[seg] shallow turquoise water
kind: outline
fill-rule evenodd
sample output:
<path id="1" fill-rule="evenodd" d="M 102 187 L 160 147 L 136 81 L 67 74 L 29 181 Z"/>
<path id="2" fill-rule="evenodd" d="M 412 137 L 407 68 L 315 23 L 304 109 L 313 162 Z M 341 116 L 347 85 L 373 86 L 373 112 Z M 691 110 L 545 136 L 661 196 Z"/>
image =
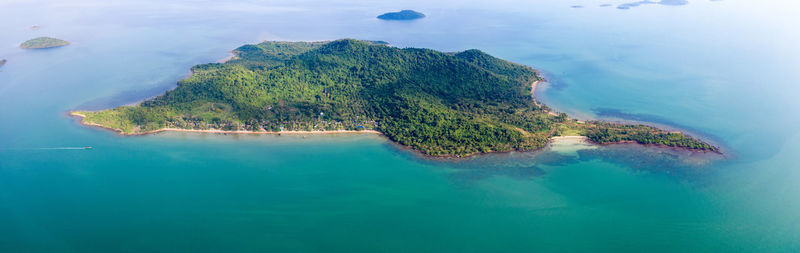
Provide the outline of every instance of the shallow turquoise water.
<path id="1" fill-rule="evenodd" d="M 402 252 L 617 251 L 790 252 L 800 250 L 800 182 L 797 86 L 800 36 L 795 33 L 797 4 L 780 1 L 691 1 L 685 6 L 645 5 L 621 11 L 589 0 L 569 2 L 551 0 L 532 3 L 505 1 L 488 5 L 480 1 L 437 3 L 422 1 L 408 3 L 343 1 L 334 3 L 249 1 L 218 3 L 214 1 L 177 1 L 168 4 L 142 1 L 6 1 L 1 4 L 0 57 L 10 61 L 0 69 L 0 252 L 164 252 L 363 251 Z M 459 161 L 428 160 L 374 135 L 322 136 L 247 136 L 174 133 L 129 137 L 79 125 L 64 112 L 77 108 L 103 108 L 135 102 L 170 89 L 193 65 L 222 59 L 237 45 L 265 40 L 325 40 L 345 37 L 384 40 L 398 46 L 425 47 L 448 51 L 478 48 L 500 57 L 542 69 L 551 81 L 540 88 L 538 98 L 556 109 L 584 118 L 637 119 L 691 132 L 724 146 L 726 156 L 718 157 L 636 146 L 583 147 L 557 146 L 541 152 L 487 155 Z M 46 35 L 73 41 L 69 47 L 27 52 L 15 47 L 25 39 Z M 381 12 L 413 7 L 429 17 L 413 22 L 386 22 L 373 18 Z M 92 145 L 93 150 L 67 149 Z"/>

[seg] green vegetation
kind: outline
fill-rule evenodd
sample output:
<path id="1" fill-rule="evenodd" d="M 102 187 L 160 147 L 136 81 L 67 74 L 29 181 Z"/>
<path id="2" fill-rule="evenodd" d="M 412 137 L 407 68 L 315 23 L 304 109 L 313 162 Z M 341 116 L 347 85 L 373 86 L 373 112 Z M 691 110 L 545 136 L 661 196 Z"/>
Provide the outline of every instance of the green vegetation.
<path id="1" fill-rule="evenodd" d="M 403 11 L 395 12 L 389 12 L 381 15 L 377 17 L 378 19 L 389 20 L 410 20 L 423 18 L 426 16 L 422 13 L 411 10 L 401 10 Z"/>
<path id="2" fill-rule="evenodd" d="M 716 148 L 708 144 L 689 137 L 679 132 L 667 132 L 653 127 L 642 125 L 628 125 L 608 123 L 606 122 L 592 121 L 586 129 L 584 135 L 594 142 L 601 143 L 633 142 L 643 144 L 653 144 L 674 147 L 678 147 L 701 150 L 716 150 Z"/>
<path id="3" fill-rule="evenodd" d="M 621 125 L 599 122 L 582 123 L 568 118 L 566 114 L 551 114 L 546 107 L 537 105 L 531 97 L 530 83 L 541 79 L 534 69 L 499 59 L 477 50 L 449 53 L 413 48 L 400 49 L 376 43 L 346 39 L 328 42 L 266 42 L 256 45 L 246 45 L 234 50 L 236 57 L 228 62 L 198 65 L 192 68 L 193 75 L 179 82 L 177 88 L 137 106 L 128 106 L 94 112 L 79 112 L 87 116 L 83 121 L 121 130 L 125 134 L 135 134 L 167 127 L 190 129 L 245 130 L 254 131 L 309 130 L 378 130 L 394 141 L 429 155 L 449 155 L 460 156 L 487 152 L 536 149 L 544 146 L 550 137 L 560 135 L 584 135 L 599 143 L 627 141 L 713 151 L 714 147 L 679 133 L 671 133 L 641 125 Z"/>
<path id="4" fill-rule="evenodd" d="M 39 37 L 23 42 L 20 46 L 21 48 L 28 49 L 39 49 L 57 47 L 68 45 L 71 44 L 67 41 L 49 37 Z"/>

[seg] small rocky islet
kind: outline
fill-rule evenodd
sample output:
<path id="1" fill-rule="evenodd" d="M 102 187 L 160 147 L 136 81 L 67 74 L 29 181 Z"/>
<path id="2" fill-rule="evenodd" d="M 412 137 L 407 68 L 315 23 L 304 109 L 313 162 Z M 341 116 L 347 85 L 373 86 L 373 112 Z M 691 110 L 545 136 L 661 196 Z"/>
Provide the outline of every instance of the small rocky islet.
<path id="1" fill-rule="evenodd" d="M 412 20 L 424 18 L 425 16 L 424 14 L 413 10 L 400 10 L 402 11 L 394 12 L 390 12 L 382 14 L 377 17 L 378 19 L 387 20 Z"/>
<path id="2" fill-rule="evenodd" d="M 65 46 L 70 44 L 70 42 L 63 40 L 55 38 L 49 37 L 38 37 L 33 39 L 28 40 L 20 44 L 20 48 L 27 49 L 41 49 L 58 47 Z"/>

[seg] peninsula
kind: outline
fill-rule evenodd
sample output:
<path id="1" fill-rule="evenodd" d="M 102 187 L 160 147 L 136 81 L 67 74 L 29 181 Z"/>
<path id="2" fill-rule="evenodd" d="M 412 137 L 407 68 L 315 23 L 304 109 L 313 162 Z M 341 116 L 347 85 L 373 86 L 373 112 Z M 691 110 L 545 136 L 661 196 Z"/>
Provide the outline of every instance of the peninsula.
<path id="1" fill-rule="evenodd" d="M 68 45 L 70 44 L 70 42 L 59 39 L 48 37 L 40 37 L 31 39 L 22 43 L 20 47 L 24 49 L 40 49 L 58 47 Z"/>
<path id="2" fill-rule="evenodd" d="M 564 113 L 557 114 L 532 99 L 533 86 L 542 79 L 535 69 L 496 58 L 476 49 L 453 53 L 447 53 L 426 49 L 409 48 L 401 49 L 374 42 L 345 39 L 325 42 L 268 42 L 240 47 L 234 51 L 234 57 L 227 62 L 203 64 L 192 67 L 193 75 L 178 82 L 178 86 L 162 95 L 133 106 L 125 106 L 99 111 L 73 111 L 72 115 L 81 116 L 83 124 L 105 127 L 129 135 L 171 130 L 243 133 L 350 132 L 366 131 L 379 132 L 393 141 L 432 156 L 464 156 L 480 153 L 530 150 L 541 148 L 553 137 L 579 135 L 599 144 L 631 142 L 706 151 L 716 151 L 715 147 L 679 132 L 671 132 L 644 125 L 619 124 L 596 121 L 583 122 L 571 119 Z"/>
<path id="3" fill-rule="evenodd" d="M 378 19 L 389 20 L 411 20 L 423 18 L 426 16 L 422 13 L 411 10 L 401 10 L 403 11 L 395 12 L 389 12 L 381 15 L 377 17 Z"/>

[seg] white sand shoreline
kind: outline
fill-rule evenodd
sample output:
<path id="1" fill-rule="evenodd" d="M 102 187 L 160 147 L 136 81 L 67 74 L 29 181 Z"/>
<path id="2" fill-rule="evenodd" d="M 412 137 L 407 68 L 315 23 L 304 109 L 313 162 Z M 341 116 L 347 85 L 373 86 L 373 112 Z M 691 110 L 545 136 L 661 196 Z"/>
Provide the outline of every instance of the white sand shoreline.
<path id="1" fill-rule="evenodd" d="M 289 134 L 293 135 L 312 134 L 373 134 L 382 135 L 384 134 L 376 130 L 371 130 L 367 129 L 363 130 L 329 130 L 323 131 L 319 130 L 313 131 L 297 131 L 293 130 L 285 131 L 259 131 L 237 130 L 200 129 L 163 128 L 155 130 L 133 133 L 126 133 L 120 129 L 111 128 L 100 124 L 88 122 L 85 121 L 86 115 L 76 112 L 70 112 L 69 116 L 76 116 L 81 118 L 80 124 L 87 126 L 92 126 L 114 131 L 121 135 L 129 136 L 153 134 L 164 132 L 206 133 L 215 134 L 269 134 L 274 135 Z M 554 136 L 549 138 L 548 144 L 557 144 L 562 141 L 567 141 L 590 142 L 586 136 Z"/>
<path id="2" fill-rule="evenodd" d="M 152 134 L 169 131 L 174 132 L 208 133 L 219 134 L 272 134 L 276 135 L 285 134 L 350 134 L 365 133 L 382 135 L 380 131 L 366 129 L 364 130 L 332 130 L 298 131 L 293 130 L 287 131 L 259 131 L 237 130 L 202 129 L 164 128 L 148 131 L 133 133 L 125 133 L 122 129 L 111 128 L 100 124 L 88 122 L 85 121 L 86 115 L 76 112 L 70 112 L 69 116 L 76 116 L 81 118 L 80 122 L 82 125 L 98 127 L 114 131 L 122 135 L 130 136 L 135 135 L 141 135 Z"/>
<path id="3" fill-rule="evenodd" d="M 531 83 L 531 98 L 536 106 L 543 106 L 543 104 L 540 104 L 538 100 L 536 99 L 535 95 L 535 91 L 540 81 L 538 81 L 538 80 Z M 549 111 L 545 111 L 550 115 L 555 116 L 559 116 L 558 114 L 548 110 Z"/>
<path id="4" fill-rule="evenodd" d="M 224 134 L 332 134 L 355 133 L 360 133 L 383 134 L 378 131 L 372 130 L 329 130 L 321 131 L 323 130 L 309 131 L 293 131 L 295 130 L 287 131 L 258 131 L 236 130 L 224 130 L 210 129 L 206 130 L 198 129 L 191 129 L 169 128 L 163 128 L 161 129 L 144 132 L 141 134 L 155 133 L 168 131 L 175 132 L 209 133 Z"/>

